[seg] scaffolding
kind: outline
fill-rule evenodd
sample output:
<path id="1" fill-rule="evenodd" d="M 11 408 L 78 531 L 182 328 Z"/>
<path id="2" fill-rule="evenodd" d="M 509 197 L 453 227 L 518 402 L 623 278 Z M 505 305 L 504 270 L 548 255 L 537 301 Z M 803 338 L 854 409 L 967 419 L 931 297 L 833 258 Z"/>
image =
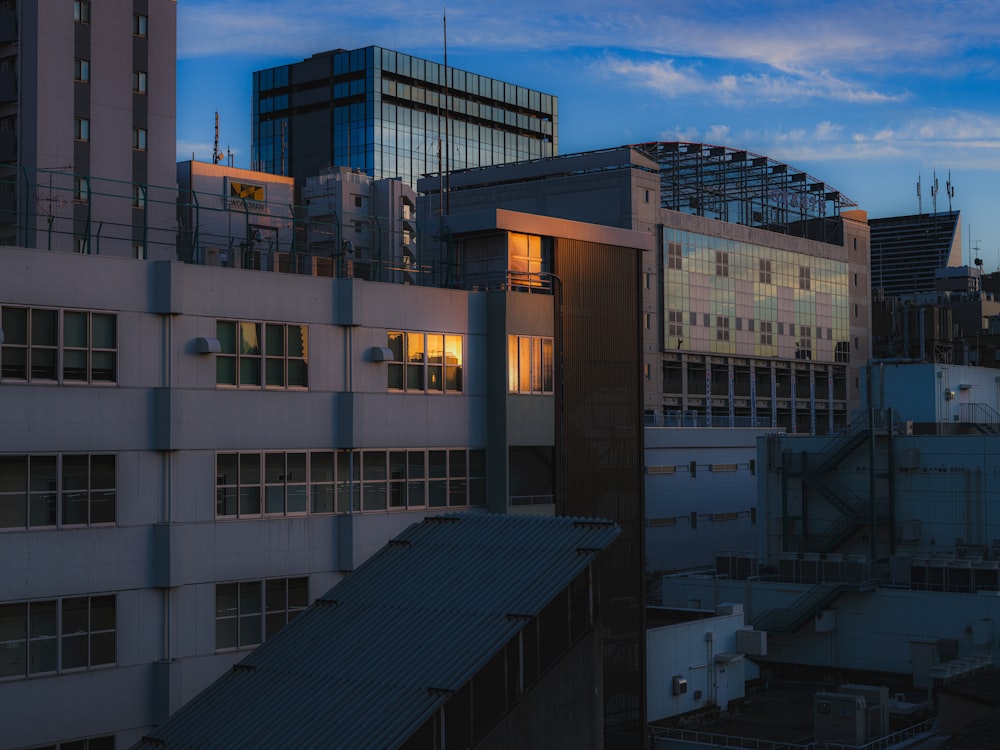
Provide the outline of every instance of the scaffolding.
<path id="1" fill-rule="evenodd" d="M 658 162 L 661 182 L 661 206 L 670 210 L 835 244 L 843 244 L 840 210 L 857 204 L 826 184 L 786 164 L 743 150 L 706 144 L 679 142 L 651 142 L 631 146 Z"/>

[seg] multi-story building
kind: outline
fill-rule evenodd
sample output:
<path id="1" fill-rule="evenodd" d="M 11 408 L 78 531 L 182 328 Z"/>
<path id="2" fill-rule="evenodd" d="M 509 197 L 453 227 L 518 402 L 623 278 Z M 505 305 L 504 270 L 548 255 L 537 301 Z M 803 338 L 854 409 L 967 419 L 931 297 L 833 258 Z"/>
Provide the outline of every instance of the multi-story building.
<path id="1" fill-rule="evenodd" d="M 174 219 L 176 0 L 72 0 L 8 0 L 0 6 L 0 160 L 3 179 L 0 195 L 0 243 L 127 257 L 175 258 Z"/>
<path id="2" fill-rule="evenodd" d="M 847 424 L 850 410 L 859 406 L 859 367 L 868 359 L 870 318 L 867 224 L 864 211 L 846 210 L 854 204 L 837 191 L 790 166 L 743 151 L 701 144 L 659 143 L 453 173 L 445 187 L 435 175 L 421 180 L 419 190 L 428 195 L 419 208 L 423 226 L 431 228 L 443 202 L 453 214 L 499 207 L 628 228 L 656 236 L 657 252 L 644 254 L 642 272 L 645 409 L 651 424 L 780 427 L 792 432 L 827 433 Z M 479 268 L 447 229 L 422 243 L 422 261 L 453 262 L 453 273 L 474 281 Z M 520 259 L 521 266 L 547 268 L 546 248 Z"/>
<path id="3" fill-rule="evenodd" d="M 550 246 L 563 287 L 541 269 L 474 291 L 170 262 L 135 263 L 128 259 L 6 248 L 0 281 L 0 538 L 0 704 L 20 721 L 4 728 L 4 745 L 21 748 L 86 740 L 93 747 L 128 747 L 406 526 L 426 514 L 460 509 L 602 517 L 619 520 L 630 543 L 614 546 L 601 611 L 617 640 L 605 646 L 605 717 L 630 720 L 631 736 L 641 741 L 642 623 L 625 633 L 622 619 L 642 610 L 642 441 L 638 271 L 639 255 L 652 250 L 652 237 L 628 230 L 501 211 L 491 217 L 470 217 L 455 231 L 482 239 L 486 266 L 509 269 L 524 246 Z M 593 362 L 595 330 L 610 343 Z M 638 650 L 621 647 L 627 636 L 638 640 Z"/>
<path id="4" fill-rule="evenodd" d="M 881 298 L 936 291 L 936 273 L 939 269 L 961 266 L 962 260 L 961 213 L 955 209 L 945 212 L 870 219 L 872 288 Z"/>
<path id="5" fill-rule="evenodd" d="M 306 179 L 302 192 L 305 238 L 310 251 L 316 255 L 326 254 L 339 268 L 334 269 L 337 274 L 374 280 L 425 284 L 427 269 L 421 269 L 417 261 L 416 194 L 410 186 L 398 178 L 376 180 L 363 172 L 335 166 Z"/>
<path id="6" fill-rule="evenodd" d="M 397 177 L 413 187 L 422 174 L 552 156 L 558 153 L 558 113 L 556 96 L 372 45 L 351 51 L 339 49 L 317 54 L 301 62 L 255 72 L 253 77 L 252 168 L 305 180 L 330 165 L 359 170 L 377 179 Z"/>

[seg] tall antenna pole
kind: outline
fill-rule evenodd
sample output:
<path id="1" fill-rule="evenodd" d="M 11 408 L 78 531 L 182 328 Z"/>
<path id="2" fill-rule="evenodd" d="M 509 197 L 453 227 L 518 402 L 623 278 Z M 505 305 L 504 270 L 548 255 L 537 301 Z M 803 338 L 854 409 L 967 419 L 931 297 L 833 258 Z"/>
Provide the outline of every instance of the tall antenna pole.
<path id="1" fill-rule="evenodd" d="M 952 200 L 954 197 L 954 187 L 951 181 L 950 169 L 948 173 L 948 178 L 946 184 L 946 191 L 948 196 L 949 208 L 949 213 L 953 212 L 952 211 Z"/>
<path id="2" fill-rule="evenodd" d="M 937 214 L 937 205 L 938 183 L 938 179 L 936 176 L 936 168 L 933 173 L 933 180 L 931 189 L 933 213 Z"/>
<path id="3" fill-rule="evenodd" d="M 449 197 L 450 187 L 450 93 L 450 73 L 447 56 L 447 31 L 446 8 L 443 12 L 443 27 L 445 90 L 445 135 L 444 139 L 445 161 L 445 177 L 444 210 L 446 214 L 450 212 L 450 201 Z"/>
<path id="4" fill-rule="evenodd" d="M 219 148 L 219 114 L 216 110 L 215 114 L 214 127 L 213 164 L 217 164 L 222 158 Z"/>
<path id="5" fill-rule="evenodd" d="M 918 173 L 918 179 L 916 185 L 916 192 L 918 199 L 918 214 L 922 216 L 922 204 L 921 183 L 921 179 Z"/>

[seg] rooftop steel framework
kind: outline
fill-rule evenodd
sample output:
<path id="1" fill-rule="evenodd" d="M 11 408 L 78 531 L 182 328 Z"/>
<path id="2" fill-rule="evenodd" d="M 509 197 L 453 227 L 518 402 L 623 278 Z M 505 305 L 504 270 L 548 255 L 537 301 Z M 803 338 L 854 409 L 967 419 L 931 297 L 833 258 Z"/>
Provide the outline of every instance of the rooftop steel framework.
<path id="1" fill-rule="evenodd" d="M 658 162 L 660 170 L 662 208 L 778 232 L 828 241 L 838 235 L 840 209 L 858 205 L 828 185 L 791 166 L 748 151 L 707 144 L 680 142 L 650 142 L 632 146 Z"/>

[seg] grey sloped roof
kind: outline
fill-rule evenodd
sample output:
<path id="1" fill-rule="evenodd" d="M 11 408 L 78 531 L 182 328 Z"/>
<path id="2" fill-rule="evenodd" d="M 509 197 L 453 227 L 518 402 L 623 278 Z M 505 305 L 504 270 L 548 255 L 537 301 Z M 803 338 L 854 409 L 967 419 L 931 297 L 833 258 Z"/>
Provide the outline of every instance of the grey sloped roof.
<path id="1" fill-rule="evenodd" d="M 619 535 L 620 529 L 611 522 L 569 518 L 462 513 L 429 518 L 411 526 L 288 625 L 136 745 L 136 749 L 321 747 L 388 748 L 399 746 L 525 625 L 525 616 L 536 615 Z"/>

